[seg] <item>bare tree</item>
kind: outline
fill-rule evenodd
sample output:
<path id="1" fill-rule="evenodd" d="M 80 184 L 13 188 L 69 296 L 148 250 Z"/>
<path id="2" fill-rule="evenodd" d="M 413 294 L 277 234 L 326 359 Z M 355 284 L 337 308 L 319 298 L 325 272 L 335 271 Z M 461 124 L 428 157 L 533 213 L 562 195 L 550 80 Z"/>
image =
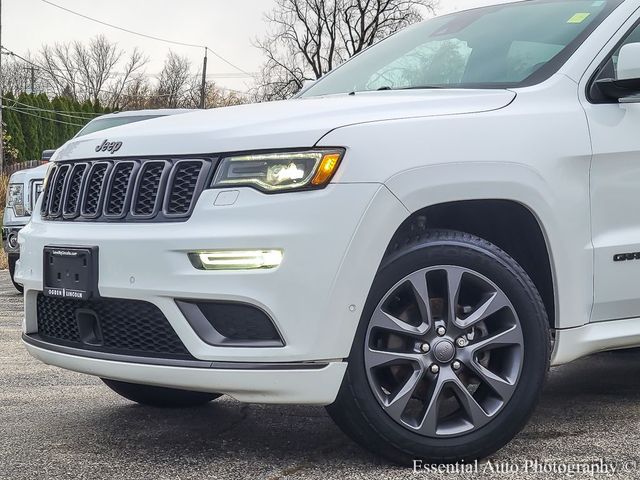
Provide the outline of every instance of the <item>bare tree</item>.
<path id="1" fill-rule="evenodd" d="M 110 42 L 104 35 L 98 35 L 86 45 L 77 41 L 63 44 L 57 43 L 52 46 L 43 45 L 38 58 L 38 62 L 41 66 L 42 76 L 48 87 L 48 92 L 57 95 L 70 94 L 75 100 L 82 101 L 89 100 L 93 102 L 100 101 L 109 106 L 117 105 L 120 101 L 120 96 L 136 74 L 141 72 L 148 60 L 137 48 L 126 58 L 125 52 L 117 47 L 116 43 Z M 117 72 L 121 66 L 123 71 Z"/>
<path id="2" fill-rule="evenodd" d="M 76 69 L 73 63 L 72 52 L 72 43 L 67 43 L 63 44 L 57 43 L 52 46 L 43 45 L 40 52 L 40 64 L 43 71 L 43 76 L 51 91 L 56 95 L 71 94 L 74 99 L 79 100 L 80 87 L 77 83 L 77 78 Z"/>
<path id="3" fill-rule="evenodd" d="M 3 78 L 3 85 L 5 92 L 29 92 L 31 93 L 45 91 L 46 85 L 38 71 L 38 69 L 19 59 L 9 56 L 3 61 L 1 74 Z M 33 62 L 30 55 L 26 53 L 25 58 Z"/>
<path id="4" fill-rule="evenodd" d="M 437 0 L 276 0 L 276 8 L 266 16 L 266 21 L 273 26 L 267 37 L 256 42 L 267 58 L 257 81 L 258 86 L 254 95 L 256 100 L 271 100 L 287 98 L 302 88 L 305 81 L 317 79 L 347 59 L 383 38 L 405 27 L 422 19 L 424 14 L 434 11 Z"/>
<path id="5" fill-rule="evenodd" d="M 140 90 L 144 86 L 145 76 L 143 70 L 148 62 L 148 58 L 136 47 L 130 55 L 123 67 L 123 71 L 112 84 L 110 88 L 112 91 L 110 94 L 108 104 L 113 105 L 122 104 L 122 97 L 125 91 Z"/>
<path id="6" fill-rule="evenodd" d="M 215 108 L 242 104 L 247 102 L 246 95 L 240 92 L 222 87 L 220 87 L 214 82 L 207 81 L 205 84 L 205 102 L 206 108 Z M 199 108 L 202 85 L 202 72 L 200 71 L 190 75 L 181 106 L 188 108 Z"/>
<path id="7" fill-rule="evenodd" d="M 158 77 L 158 83 L 156 91 L 156 96 L 160 102 L 170 108 L 176 108 L 184 103 L 189 87 L 191 63 L 187 57 L 179 55 L 170 51 L 165 61 L 163 68 Z"/>
<path id="8" fill-rule="evenodd" d="M 234 90 L 231 90 L 216 86 L 216 84 L 212 82 L 207 82 L 206 89 L 206 104 L 208 108 L 215 108 L 231 106 L 245 104 L 248 100 L 245 94 Z"/>
<path id="9" fill-rule="evenodd" d="M 193 72 L 188 58 L 169 52 L 166 58 L 162 71 L 153 79 L 144 74 L 133 74 L 119 96 L 119 103 L 115 106 L 124 110 L 154 108 L 198 108 L 200 103 L 201 87 L 201 71 Z M 219 87 L 214 82 L 207 82 L 205 89 L 206 107 L 213 108 L 246 103 L 247 99 L 242 93 Z"/>
<path id="10" fill-rule="evenodd" d="M 119 94 L 117 102 L 113 103 L 113 106 L 123 110 L 131 110 L 149 108 L 151 99 L 153 98 L 153 93 L 154 89 L 147 76 L 143 74 L 136 74 L 131 76 L 129 81 L 123 87 Z"/>
<path id="11" fill-rule="evenodd" d="M 201 94 L 201 72 L 193 72 L 188 58 L 169 51 L 161 72 L 156 77 L 145 74 L 144 68 L 148 62 L 147 58 L 137 47 L 128 55 L 103 36 L 97 36 L 85 45 L 79 42 L 59 43 L 43 46 L 36 58 L 25 53 L 25 60 L 11 58 L 2 65 L 2 74 L 6 91 L 18 92 L 31 92 L 31 64 L 34 69 L 34 93 L 46 93 L 51 96 L 65 96 L 81 102 L 98 102 L 112 109 L 125 110 L 156 108 L 198 108 Z M 247 99 L 242 93 L 218 87 L 214 82 L 207 82 L 205 89 L 206 106 L 210 108 L 246 103 Z"/>
<path id="12" fill-rule="evenodd" d="M 342 18 L 339 24 L 339 30 L 340 40 L 349 58 L 378 41 L 414 23 L 421 21 L 425 12 L 433 12 L 437 3 L 433 0 L 358 0 L 352 1 L 344 0 L 341 14 Z"/>

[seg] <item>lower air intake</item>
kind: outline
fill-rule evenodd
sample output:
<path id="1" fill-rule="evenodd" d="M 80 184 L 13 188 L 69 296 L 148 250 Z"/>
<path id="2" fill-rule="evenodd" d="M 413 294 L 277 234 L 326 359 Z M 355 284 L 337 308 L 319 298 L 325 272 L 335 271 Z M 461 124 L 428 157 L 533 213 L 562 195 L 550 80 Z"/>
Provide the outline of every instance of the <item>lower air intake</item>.
<path id="1" fill-rule="evenodd" d="M 225 302 L 175 300 L 178 306 L 196 333 L 207 343 L 214 346 L 253 347 L 279 347 L 284 346 L 284 342 L 271 319 L 265 312 L 258 308 L 248 304 Z"/>
<path id="2" fill-rule="evenodd" d="M 45 342 L 100 352 L 134 356 L 194 360 L 158 307 L 148 302 L 133 300 L 103 298 L 87 301 L 80 301 L 46 297 L 41 292 L 37 300 L 37 312 L 38 334 Z"/>

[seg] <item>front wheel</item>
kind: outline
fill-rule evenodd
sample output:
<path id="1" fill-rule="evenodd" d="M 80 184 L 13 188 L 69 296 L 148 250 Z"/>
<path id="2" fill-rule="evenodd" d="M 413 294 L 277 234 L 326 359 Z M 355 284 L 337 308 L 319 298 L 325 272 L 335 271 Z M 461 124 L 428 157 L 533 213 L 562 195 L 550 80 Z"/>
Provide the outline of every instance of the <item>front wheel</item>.
<path id="1" fill-rule="evenodd" d="M 504 446 L 525 424 L 537 403 L 549 365 L 549 328 L 543 303 L 531 279 L 511 257 L 492 244 L 472 235 L 450 231 L 432 231 L 385 258 L 373 283 L 357 332 L 344 381 L 335 403 L 328 407 L 329 414 L 347 434 L 366 448 L 395 462 L 408 464 L 417 459 L 432 463 L 470 461 L 487 456 Z"/>
<path id="2" fill-rule="evenodd" d="M 146 385 L 129 383 L 125 382 L 106 379 L 101 380 L 112 390 L 123 397 L 134 402 L 144 405 L 149 406 L 168 408 L 178 408 L 193 407 L 203 405 L 221 396 L 220 394 L 215 394 L 182 390 Z"/>

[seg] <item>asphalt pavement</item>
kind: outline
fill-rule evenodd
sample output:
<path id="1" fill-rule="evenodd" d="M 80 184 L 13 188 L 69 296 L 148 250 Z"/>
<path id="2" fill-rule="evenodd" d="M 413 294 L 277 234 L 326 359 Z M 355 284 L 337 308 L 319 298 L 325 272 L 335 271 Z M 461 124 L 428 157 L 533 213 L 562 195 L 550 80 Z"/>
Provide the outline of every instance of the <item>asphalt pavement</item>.
<path id="1" fill-rule="evenodd" d="M 185 410 L 167 410 L 141 407 L 118 397 L 97 379 L 47 366 L 31 358 L 20 344 L 22 300 L 9 282 L 6 270 L 0 273 L 0 479 L 199 479 L 390 479 L 413 478 L 437 479 L 532 478 L 640 478 L 640 351 L 599 354 L 552 370 L 540 404 L 528 426 L 510 444 L 483 464 L 452 466 L 441 472 L 392 466 L 362 450 L 341 433 L 321 407 L 244 405 L 226 396 L 205 407 Z"/>

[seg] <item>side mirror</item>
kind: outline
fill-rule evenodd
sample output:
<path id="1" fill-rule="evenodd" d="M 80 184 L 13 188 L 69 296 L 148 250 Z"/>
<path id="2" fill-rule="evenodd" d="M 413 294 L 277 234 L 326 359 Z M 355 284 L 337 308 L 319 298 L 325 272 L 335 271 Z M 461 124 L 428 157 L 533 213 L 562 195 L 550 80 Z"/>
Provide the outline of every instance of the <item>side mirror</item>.
<path id="1" fill-rule="evenodd" d="M 619 54 L 617 66 L 617 76 L 618 80 L 640 79 L 640 43 L 630 43 L 623 46 L 620 51 Z"/>
<path id="2" fill-rule="evenodd" d="M 631 97 L 636 97 L 640 95 L 640 43 L 630 43 L 623 46 L 620 51 L 616 68 L 617 74 L 617 79 L 602 79 L 595 82 L 599 89 L 607 98 L 622 101 Z"/>
<path id="3" fill-rule="evenodd" d="M 41 159 L 43 161 L 48 162 L 56 151 L 57 150 L 54 149 L 50 150 L 45 150 L 42 152 Z"/>

